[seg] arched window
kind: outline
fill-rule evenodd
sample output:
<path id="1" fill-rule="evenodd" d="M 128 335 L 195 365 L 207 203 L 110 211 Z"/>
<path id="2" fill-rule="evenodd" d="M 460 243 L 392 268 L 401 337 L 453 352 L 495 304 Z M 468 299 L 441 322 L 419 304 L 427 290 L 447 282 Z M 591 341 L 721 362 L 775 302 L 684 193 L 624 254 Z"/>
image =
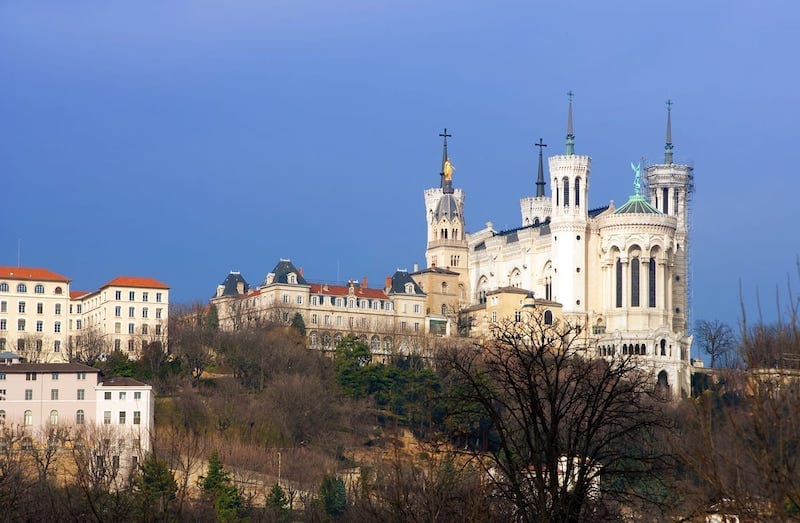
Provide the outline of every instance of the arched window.
<path id="1" fill-rule="evenodd" d="M 334 337 L 334 343 L 338 348 L 338 346 L 341 341 L 343 337 L 341 333 L 337 333 Z"/>
<path id="2" fill-rule="evenodd" d="M 50 425 L 54 425 L 58 424 L 58 411 L 56 410 L 51 410 L 50 413 Z"/>
<path id="3" fill-rule="evenodd" d="M 653 308 L 656 307 L 656 261 L 652 256 L 649 261 L 648 270 L 648 281 L 649 303 L 649 307 Z"/>
<path id="4" fill-rule="evenodd" d="M 45 291 L 44 287 L 42 284 L 38 284 L 35 286 L 35 290 L 34 292 L 38 294 L 43 294 Z"/>
<path id="5" fill-rule="evenodd" d="M 630 264 L 631 270 L 631 307 L 640 307 L 640 284 L 639 286 L 640 278 L 639 279 L 640 271 L 639 256 L 634 256 L 631 260 Z"/>
<path id="6" fill-rule="evenodd" d="M 666 341 L 665 339 L 661 339 L 660 344 L 660 355 L 662 356 L 666 356 Z"/>
<path id="7" fill-rule="evenodd" d="M 380 349 L 380 341 L 379 337 L 377 335 L 373 336 L 372 336 L 371 340 L 370 347 L 372 351 L 379 351 Z"/>
<path id="8" fill-rule="evenodd" d="M 393 347 L 393 342 L 392 337 L 388 336 L 384 338 L 384 349 L 387 351 L 391 351 Z"/>
<path id="9" fill-rule="evenodd" d="M 622 308 L 622 297 L 623 269 L 621 260 L 618 258 L 616 261 L 615 275 L 616 277 L 616 297 L 615 304 L 617 308 Z"/>
<path id="10" fill-rule="evenodd" d="M 62 293 L 63 292 L 61 287 L 56 287 L 54 291 L 55 294 L 57 295 L 61 295 Z"/>
<path id="11" fill-rule="evenodd" d="M 642 355 L 646 355 L 647 353 L 646 348 L 646 344 L 642 344 L 640 350 L 641 350 L 640 354 Z"/>
<path id="12" fill-rule="evenodd" d="M 328 348 L 331 346 L 331 338 L 330 334 L 326 333 L 325 333 L 322 338 L 323 342 L 323 347 Z"/>
<path id="13" fill-rule="evenodd" d="M 446 315 L 447 311 L 447 306 L 446 304 L 442 304 L 441 309 L 441 313 L 442 315 Z"/>
<path id="14" fill-rule="evenodd" d="M 563 204 L 565 208 L 569 206 L 569 179 L 564 177 L 563 182 L 563 192 L 564 200 Z"/>
<path id="15" fill-rule="evenodd" d="M 76 424 L 81 425 L 85 423 L 85 416 L 83 408 L 76 411 Z"/>
<path id="16" fill-rule="evenodd" d="M 663 188 L 662 190 L 663 198 L 662 196 L 663 210 L 664 214 L 669 214 L 668 197 L 669 193 L 669 189 L 667 188 Z"/>
<path id="17" fill-rule="evenodd" d="M 544 313 L 544 323 L 547 325 L 552 325 L 553 323 L 553 315 L 551 311 L 547 309 Z"/>
<path id="18" fill-rule="evenodd" d="M 24 425 L 26 426 L 30 426 L 33 424 L 32 415 L 32 411 L 27 409 L 24 413 Z"/>
<path id="19" fill-rule="evenodd" d="M 448 288 L 447 282 L 442 282 L 441 285 L 441 293 L 443 294 L 447 294 Z"/>
<path id="20" fill-rule="evenodd" d="M 580 204 L 580 186 L 581 180 L 580 178 L 576 178 L 575 182 L 574 195 L 574 202 L 576 207 L 581 205 Z"/>
<path id="21" fill-rule="evenodd" d="M 310 342 L 312 346 L 316 346 L 318 342 L 318 334 L 315 330 L 310 333 Z"/>
<path id="22" fill-rule="evenodd" d="M 17 292 L 22 293 L 23 293 L 27 292 L 27 288 L 25 284 L 21 283 L 17 285 Z"/>
<path id="23" fill-rule="evenodd" d="M 628 348 L 627 344 L 623 344 L 622 352 L 624 356 L 628 354 Z"/>
<path id="24" fill-rule="evenodd" d="M 4 282 L 2 283 L 0 283 L 0 292 L 8 292 L 9 290 L 9 288 L 8 283 Z"/>

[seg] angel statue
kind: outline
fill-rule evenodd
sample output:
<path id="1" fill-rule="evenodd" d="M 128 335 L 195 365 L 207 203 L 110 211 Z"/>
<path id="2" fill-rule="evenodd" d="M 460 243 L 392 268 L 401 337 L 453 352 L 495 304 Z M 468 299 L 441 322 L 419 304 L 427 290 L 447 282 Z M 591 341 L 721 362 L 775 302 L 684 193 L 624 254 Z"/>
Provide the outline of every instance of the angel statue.
<path id="1" fill-rule="evenodd" d="M 445 161 L 443 169 L 444 179 L 447 181 L 451 181 L 454 168 L 448 157 Z"/>
<path id="2" fill-rule="evenodd" d="M 641 177 L 640 173 L 641 167 L 641 163 L 635 165 L 631 161 L 631 167 L 635 174 L 634 181 L 633 185 L 634 185 L 635 194 L 640 196 L 641 190 Z"/>

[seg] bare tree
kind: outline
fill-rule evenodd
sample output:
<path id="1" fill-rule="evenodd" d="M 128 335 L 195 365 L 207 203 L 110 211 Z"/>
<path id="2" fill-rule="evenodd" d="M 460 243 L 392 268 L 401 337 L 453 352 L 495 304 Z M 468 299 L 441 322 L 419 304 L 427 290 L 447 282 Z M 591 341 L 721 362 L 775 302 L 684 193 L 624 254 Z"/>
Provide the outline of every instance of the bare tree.
<path id="1" fill-rule="evenodd" d="M 486 447 L 465 449 L 484 470 L 497 495 L 508 503 L 519 521 L 570 521 L 603 519 L 604 505 L 641 500 L 656 504 L 664 501 L 665 492 L 652 486 L 659 484 L 659 474 L 671 464 L 671 456 L 666 448 L 657 444 L 660 431 L 670 428 L 662 409 L 664 404 L 654 393 L 651 377 L 641 373 L 632 357 L 594 358 L 579 327 L 565 322 L 546 324 L 541 314 L 535 313 L 519 322 L 507 321 L 495 325 L 492 341 L 467 349 L 443 350 L 438 364 L 448 388 L 450 416 L 474 420 L 489 419 L 491 428 Z"/>
<path id="2" fill-rule="evenodd" d="M 732 328 L 728 325 L 718 320 L 697 320 L 695 327 L 695 339 L 700 348 L 708 355 L 710 359 L 709 363 L 712 368 L 720 364 L 724 367 L 730 366 L 733 362 L 731 357 L 734 353 L 737 341 Z"/>
<path id="3" fill-rule="evenodd" d="M 81 330 L 79 334 L 74 337 L 68 348 L 68 357 L 69 361 L 83 364 L 93 366 L 110 352 L 110 347 L 106 338 L 98 328 L 94 327 L 87 327 Z"/>

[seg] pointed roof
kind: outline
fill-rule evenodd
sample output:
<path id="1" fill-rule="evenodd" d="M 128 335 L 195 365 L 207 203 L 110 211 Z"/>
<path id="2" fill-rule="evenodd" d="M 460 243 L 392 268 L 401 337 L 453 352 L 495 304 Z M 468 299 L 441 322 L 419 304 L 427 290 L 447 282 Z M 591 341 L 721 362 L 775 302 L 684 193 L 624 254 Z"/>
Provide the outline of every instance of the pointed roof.
<path id="1" fill-rule="evenodd" d="M 542 138 L 540 138 L 539 142 L 533 145 L 539 148 L 538 168 L 538 172 L 536 184 L 536 197 L 545 197 L 545 187 L 546 183 L 544 178 L 543 161 L 543 148 L 547 146 L 547 144 L 544 144 Z"/>
<path id="2" fill-rule="evenodd" d="M 630 196 L 628 202 L 613 212 L 614 215 L 623 214 L 663 214 L 663 213 L 650 204 L 644 196 L 636 194 L 636 195 Z"/>
<path id="3" fill-rule="evenodd" d="M 143 288 L 148 288 L 169 289 L 169 286 L 153 278 L 145 277 L 123 276 L 119 276 L 109 281 L 100 287 L 100 289 L 111 286 L 130 287 Z"/>
<path id="4" fill-rule="evenodd" d="M 271 272 L 274 276 L 271 283 L 276 284 L 289 284 L 288 277 L 289 273 L 295 273 L 297 280 L 297 284 L 304 285 L 308 285 L 308 282 L 304 279 L 302 274 L 293 264 L 289 259 L 281 259 Z M 266 279 L 263 285 L 267 285 Z"/>
<path id="5" fill-rule="evenodd" d="M 666 135 L 665 154 L 665 158 L 664 162 L 668 165 L 673 163 L 673 149 L 671 127 L 671 105 L 673 104 L 672 100 L 667 100 L 666 104 L 667 108 L 667 122 Z"/>
<path id="6" fill-rule="evenodd" d="M 249 290 L 249 285 L 243 277 L 240 272 L 232 271 L 226 276 L 225 280 L 220 284 L 225 288 L 220 296 L 234 296 L 242 294 L 247 294 Z M 242 292 L 239 291 L 239 285 L 242 284 Z"/>
<path id="7" fill-rule="evenodd" d="M 443 149 L 442 164 L 440 173 L 441 179 L 441 188 L 445 194 L 452 194 L 454 191 L 452 185 L 452 174 L 454 170 L 449 158 L 447 147 L 447 138 L 453 136 L 448 133 L 446 128 L 444 128 L 443 132 L 438 135 L 443 138 Z"/>
<path id="8" fill-rule="evenodd" d="M 567 92 L 569 100 L 568 113 L 567 127 L 566 144 L 566 155 L 574 155 L 574 141 L 575 137 L 573 127 L 573 111 L 572 102 L 574 94 L 572 91 Z"/>
<path id="9" fill-rule="evenodd" d="M 407 270 L 398 269 L 391 277 L 391 286 L 388 294 L 407 294 L 424 296 L 425 294 L 419 286 L 413 279 Z M 406 284 L 410 284 L 414 287 L 411 287 L 412 291 L 411 293 L 406 292 Z"/>

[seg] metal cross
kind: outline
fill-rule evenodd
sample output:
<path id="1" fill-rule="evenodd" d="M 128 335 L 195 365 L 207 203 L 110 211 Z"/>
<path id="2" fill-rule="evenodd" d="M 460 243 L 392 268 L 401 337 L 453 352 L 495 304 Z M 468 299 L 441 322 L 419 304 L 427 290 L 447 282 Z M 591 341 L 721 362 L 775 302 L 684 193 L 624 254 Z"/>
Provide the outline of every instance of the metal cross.
<path id="1" fill-rule="evenodd" d="M 445 127 L 443 133 L 440 133 L 439 136 L 444 138 L 444 145 L 446 146 L 448 137 L 452 137 L 452 135 L 447 133 L 447 129 Z"/>
<path id="2" fill-rule="evenodd" d="M 574 92 L 570 90 L 567 94 L 570 102 L 572 102 L 574 96 Z"/>
<path id="3" fill-rule="evenodd" d="M 534 143 L 535 146 L 540 148 L 540 155 L 542 152 L 542 148 L 547 146 L 547 144 L 544 144 L 542 139 L 541 137 L 538 143 Z"/>
<path id="4" fill-rule="evenodd" d="M 667 108 L 668 106 L 668 111 L 671 110 L 671 106 L 672 106 L 674 102 L 670 99 L 669 98 L 666 102 Z"/>

